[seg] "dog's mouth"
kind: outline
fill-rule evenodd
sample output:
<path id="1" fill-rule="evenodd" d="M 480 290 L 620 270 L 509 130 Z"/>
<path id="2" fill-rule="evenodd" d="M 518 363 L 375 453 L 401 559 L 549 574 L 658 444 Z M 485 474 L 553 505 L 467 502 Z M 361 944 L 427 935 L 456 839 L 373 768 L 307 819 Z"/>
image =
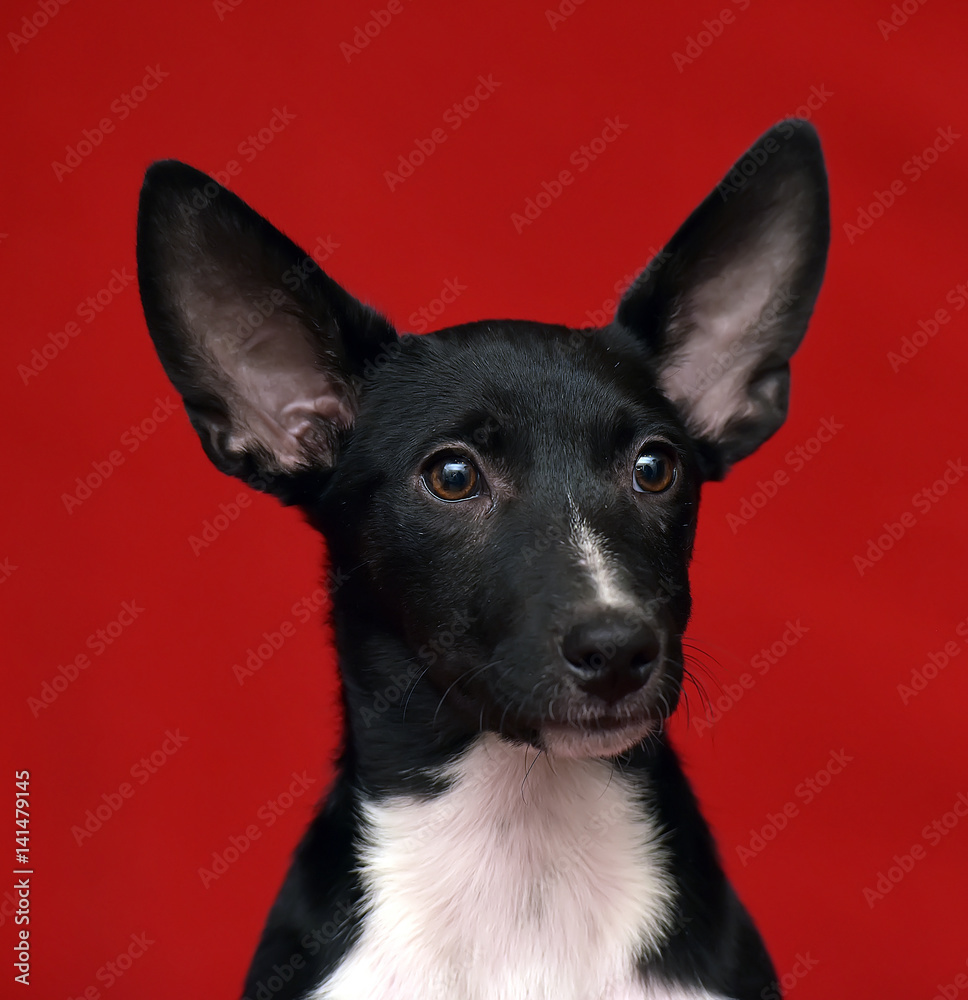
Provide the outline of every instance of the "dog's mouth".
<path id="1" fill-rule="evenodd" d="M 668 711 L 668 705 L 663 709 L 661 701 L 657 701 L 655 693 L 644 690 L 613 704 L 604 704 L 582 698 L 572 699 L 549 707 L 549 711 L 537 727 L 537 745 L 552 755 L 568 757 L 613 756 L 624 753 L 660 730 Z"/>
<path id="2" fill-rule="evenodd" d="M 539 730 L 537 745 L 550 755 L 569 758 L 612 757 L 626 753 L 658 731 L 662 721 L 648 716 L 638 719 L 631 718 L 625 721 L 612 721 L 598 720 L 593 724 L 545 723 Z"/>
<path id="3" fill-rule="evenodd" d="M 604 704 L 579 696 L 551 701 L 536 714 L 510 710 L 502 712 L 495 728 L 504 735 L 528 742 L 554 756 L 579 758 L 616 756 L 627 752 L 650 737 L 662 731 L 666 719 L 675 706 L 675 700 L 655 692 L 642 691 L 615 704 Z"/>
<path id="4" fill-rule="evenodd" d="M 442 700 L 467 725 L 475 730 L 496 732 L 517 742 L 525 742 L 550 754 L 565 757 L 611 757 L 625 753 L 652 736 L 661 732 L 665 722 L 675 709 L 679 696 L 681 669 L 674 658 L 663 658 L 662 664 L 655 669 L 641 686 L 622 695 L 611 693 L 606 698 L 584 690 L 559 668 L 551 670 L 528 691 L 496 692 L 488 682 L 488 672 L 472 669 L 445 684 L 438 679 Z"/>

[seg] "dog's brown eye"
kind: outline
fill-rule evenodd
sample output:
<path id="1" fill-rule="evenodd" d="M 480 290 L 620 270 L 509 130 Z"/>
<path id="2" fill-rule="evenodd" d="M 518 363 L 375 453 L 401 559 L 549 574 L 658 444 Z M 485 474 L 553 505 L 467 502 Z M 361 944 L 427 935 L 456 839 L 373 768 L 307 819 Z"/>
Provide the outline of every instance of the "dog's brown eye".
<path id="1" fill-rule="evenodd" d="M 634 489 L 639 492 L 658 493 L 665 491 L 672 485 L 676 477 L 676 462 L 671 452 L 664 448 L 649 445 L 639 455 L 634 466 L 633 483 Z"/>
<path id="2" fill-rule="evenodd" d="M 467 459 L 457 455 L 450 455 L 435 459 L 423 474 L 423 480 L 428 489 L 439 499 L 450 502 L 469 499 L 478 495 L 480 491 L 480 476 L 474 464 Z"/>

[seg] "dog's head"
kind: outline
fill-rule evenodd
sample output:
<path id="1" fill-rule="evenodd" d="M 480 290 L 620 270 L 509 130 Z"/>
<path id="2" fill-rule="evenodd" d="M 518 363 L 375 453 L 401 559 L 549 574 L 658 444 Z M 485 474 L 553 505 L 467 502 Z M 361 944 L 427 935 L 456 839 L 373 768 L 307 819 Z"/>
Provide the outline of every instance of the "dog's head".
<path id="1" fill-rule="evenodd" d="M 398 723 L 404 714 L 452 733 L 489 728 L 565 755 L 615 755 L 640 741 L 675 708 L 682 678 L 682 638 L 690 608 L 687 573 L 701 483 L 721 476 L 778 430 L 787 410 L 790 358 L 802 339 L 821 283 L 829 235 L 826 177 L 816 132 L 805 122 L 785 121 L 759 139 L 627 291 L 610 326 L 593 330 L 511 321 L 480 322 L 423 336 L 398 335 L 387 320 L 346 293 L 291 241 L 213 179 L 175 161 L 151 167 L 142 192 L 138 234 L 139 282 L 149 330 L 209 457 L 221 469 L 306 510 L 327 537 L 339 585 L 334 602 L 347 699 L 360 719 L 389 712 Z"/>

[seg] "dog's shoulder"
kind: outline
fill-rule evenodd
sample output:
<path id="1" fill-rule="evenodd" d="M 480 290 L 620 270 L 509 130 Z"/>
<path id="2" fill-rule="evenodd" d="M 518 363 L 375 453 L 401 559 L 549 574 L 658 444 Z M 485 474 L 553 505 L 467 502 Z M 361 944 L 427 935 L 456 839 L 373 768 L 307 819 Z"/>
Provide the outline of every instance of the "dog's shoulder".
<path id="1" fill-rule="evenodd" d="M 318 1000 L 365 997 L 488 1000 L 515 995 L 559 1000 L 595 997 L 612 1000 L 687 997 L 687 993 L 649 992 L 636 971 L 642 960 L 660 949 L 673 921 L 675 892 L 661 830 L 649 805 L 649 792 L 641 777 L 602 760 L 552 760 L 524 746 L 486 734 L 446 770 L 446 791 L 428 796 L 398 796 L 362 802 L 364 913 L 358 941 L 332 976 L 312 995 Z"/>

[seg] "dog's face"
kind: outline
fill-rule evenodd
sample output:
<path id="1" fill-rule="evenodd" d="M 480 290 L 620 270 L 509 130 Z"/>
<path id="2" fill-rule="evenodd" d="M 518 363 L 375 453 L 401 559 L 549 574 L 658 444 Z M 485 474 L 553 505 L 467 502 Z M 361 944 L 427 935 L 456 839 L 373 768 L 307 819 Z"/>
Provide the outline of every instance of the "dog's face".
<path id="1" fill-rule="evenodd" d="M 437 692 L 476 730 L 481 725 L 562 750 L 569 736 L 624 747 L 674 707 L 681 673 L 680 638 L 690 609 L 686 571 L 694 530 L 700 475 L 689 433 L 674 409 L 654 386 L 655 376 L 636 341 L 617 331 L 579 331 L 528 323 L 488 322 L 402 340 L 389 352 L 365 393 L 353 430 L 317 510 L 338 567 L 360 564 L 370 619 L 393 630 Z"/>
<path id="2" fill-rule="evenodd" d="M 681 639 L 689 614 L 688 568 L 702 480 L 718 477 L 772 434 L 785 418 L 790 357 L 802 338 L 821 282 L 829 233 L 825 175 L 816 135 L 806 123 L 785 122 L 762 138 L 734 169 L 749 181 L 721 186 L 699 207 L 626 295 L 611 326 L 594 331 L 509 321 L 482 322 L 423 336 L 397 335 L 388 322 L 349 296 L 292 243 L 214 181 L 179 163 L 158 163 L 146 178 L 139 221 L 139 275 L 149 330 L 209 455 L 220 468 L 305 509 L 327 537 L 339 587 L 334 599 L 348 701 L 361 710 L 403 673 L 414 718 L 472 732 L 485 727 L 565 755 L 614 755 L 639 742 L 675 708 L 683 673 Z"/>

